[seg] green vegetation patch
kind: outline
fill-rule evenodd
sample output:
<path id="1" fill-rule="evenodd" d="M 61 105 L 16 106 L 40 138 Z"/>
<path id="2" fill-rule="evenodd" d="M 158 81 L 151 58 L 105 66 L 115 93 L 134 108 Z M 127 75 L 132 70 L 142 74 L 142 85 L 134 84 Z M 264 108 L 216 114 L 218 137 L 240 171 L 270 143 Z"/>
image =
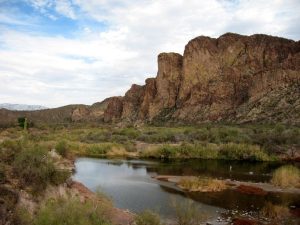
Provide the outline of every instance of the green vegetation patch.
<path id="1" fill-rule="evenodd" d="M 145 211 L 137 215 L 135 219 L 135 224 L 138 225 L 162 225 L 159 215 L 158 215 L 155 213 L 148 210 Z"/>
<path id="2" fill-rule="evenodd" d="M 46 150 L 40 146 L 32 146 L 34 147 L 29 147 L 19 153 L 16 157 L 13 163 L 13 169 L 14 173 L 18 178 L 24 187 L 28 186 L 32 187 L 34 192 L 39 192 L 45 189 L 48 184 L 52 184 L 57 185 L 64 182 L 70 175 L 70 173 L 66 171 L 57 169 L 54 165 Z"/>
<path id="3" fill-rule="evenodd" d="M 76 198 L 68 198 L 70 199 L 58 198 L 60 199 L 50 200 L 44 205 L 39 209 L 34 218 L 30 218 L 30 216 L 23 210 L 19 215 L 18 221 L 19 219 L 20 224 L 25 225 L 55 225 L 53 224 L 62 225 L 75 225 L 73 224 L 82 225 L 111 225 L 111 222 L 109 220 L 109 212 L 110 208 L 105 205 L 98 203 L 100 202 L 90 200 L 86 200 L 83 202 Z"/>
<path id="4" fill-rule="evenodd" d="M 236 160 L 263 161 L 272 161 L 277 159 L 275 157 L 268 154 L 263 149 L 256 145 L 242 144 L 231 143 L 223 144 L 210 144 L 206 143 L 202 144 L 201 143 L 193 144 L 186 144 L 184 143 L 180 145 L 164 145 L 160 147 L 149 149 L 141 153 L 141 157 L 169 159 L 176 158 L 190 158 L 213 159 Z"/>

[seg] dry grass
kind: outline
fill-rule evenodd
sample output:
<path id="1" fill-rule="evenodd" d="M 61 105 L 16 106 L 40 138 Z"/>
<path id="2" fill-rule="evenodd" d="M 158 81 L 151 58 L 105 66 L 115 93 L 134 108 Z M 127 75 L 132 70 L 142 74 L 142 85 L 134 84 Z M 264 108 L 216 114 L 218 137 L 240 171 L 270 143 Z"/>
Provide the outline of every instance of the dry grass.
<path id="1" fill-rule="evenodd" d="M 278 186 L 284 188 L 295 187 L 300 188 L 300 171 L 297 167 L 290 165 L 286 165 L 288 166 L 283 166 L 278 169 L 274 172 L 272 177 L 271 182 L 273 185 Z"/>
<path id="2" fill-rule="evenodd" d="M 204 177 L 190 177 L 186 178 L 182 178 L 178 183 L 178 186 L 183 189 L 186 190 L 193 192 L 216 192 L 221 191 L 227 188 L 227 186 L 225 182 L 221 180 Z"/>
<path id="3" fill-rule="evenodd" d="M 274 220 L 290 217 L 290 215 L 289 208 L 285 206 L 277 205 L 271 204 L 273 203 L 268 202 L 260 211 L 261 215 L 267 218 L 273 219 Z"/>

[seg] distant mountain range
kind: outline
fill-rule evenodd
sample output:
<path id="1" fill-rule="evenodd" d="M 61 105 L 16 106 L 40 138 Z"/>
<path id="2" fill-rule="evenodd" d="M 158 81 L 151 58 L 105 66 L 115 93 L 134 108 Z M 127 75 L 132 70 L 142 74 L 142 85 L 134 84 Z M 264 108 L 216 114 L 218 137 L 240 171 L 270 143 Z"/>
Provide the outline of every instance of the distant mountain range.
<path id="1" fill-rule="evenodd" d="M 1 104 L 0 105 L 0 109 L 2 108 L 15 111 L 32 111 L 46 109 L 48 108 L 40 105 L 34 105 L 18 104 L 3 103 Z"/>

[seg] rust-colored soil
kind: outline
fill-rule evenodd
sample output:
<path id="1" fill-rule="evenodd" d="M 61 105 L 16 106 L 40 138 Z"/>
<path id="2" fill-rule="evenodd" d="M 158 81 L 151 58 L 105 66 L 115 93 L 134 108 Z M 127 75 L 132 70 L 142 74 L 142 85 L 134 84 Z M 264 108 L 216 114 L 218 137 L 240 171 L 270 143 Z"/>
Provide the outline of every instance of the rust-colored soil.
<path id="1" fill-rule="evenodd" d="M 237 187 L 237 191 L 241 192 L 242 193 L 255 195 L 259 195 L 262 196 L 267 195 L 267 192 L 262 189 L 262 188 L 251 186 L 244 185 L 240 185 Z"/>
<path id="2" fill-rule="evenodd" d="M 297 209 L 291 209 L 290 212 L 291 214 L 297 217 L 300 217 L 300 208 L 295 208 Z"/>

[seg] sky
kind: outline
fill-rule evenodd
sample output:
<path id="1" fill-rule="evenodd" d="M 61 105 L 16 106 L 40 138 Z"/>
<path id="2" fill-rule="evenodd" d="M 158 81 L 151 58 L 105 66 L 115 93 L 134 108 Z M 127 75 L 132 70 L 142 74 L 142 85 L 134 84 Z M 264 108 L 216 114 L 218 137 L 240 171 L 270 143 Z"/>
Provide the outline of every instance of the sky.
<path id="1" fill-rule="evenodd" d="M 177 52 L 182 54 L 185 46 L 190 39 L 201 35 L 217 37 L 227 32 L 232 32 L 247 35 L 262 33 L 296 40 L 300 39 L 300 0 L 147 0 L 0 0 L 0 103 L 34 104 L 50 107 L 55 107 L 71 104 L 91 104 L 112 96 L 124 95 L 133 83 L 144 85 L 145 78 L 155 77 L 157 72 L 157 55 L 161 52 Z"/>

